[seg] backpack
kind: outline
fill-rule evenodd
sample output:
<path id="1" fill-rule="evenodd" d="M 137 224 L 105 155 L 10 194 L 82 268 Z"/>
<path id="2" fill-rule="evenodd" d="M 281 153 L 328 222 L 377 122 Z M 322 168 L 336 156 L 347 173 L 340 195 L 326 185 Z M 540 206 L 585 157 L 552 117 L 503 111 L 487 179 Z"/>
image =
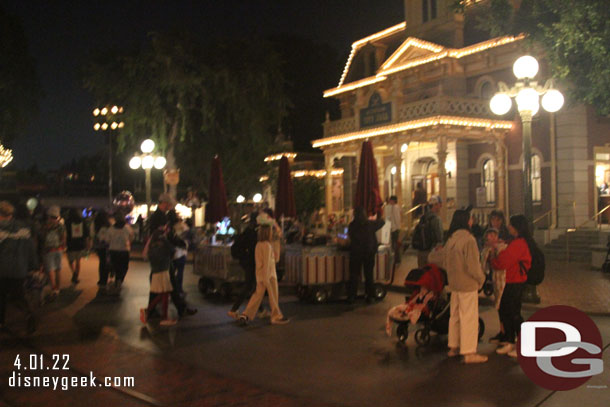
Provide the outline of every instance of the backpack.
<path id="1" fill-rule="evenodd" d="M 420 219 L 414 230 L 412 238 L 412 245 L 416 250 L 425 251 L 430 250 L 432 247 L 431 219 L 431 218 L 425 214 L 420 217 Z"/>
<path id="2" fill-rule="evenodd" d="M 231 256 L 235 259 L 240 260 L 247 256 L 247 249 L 245 240 L 245 233 L 240 233 L 235 236 L 235 240 L 231 246 Z"/>
<path id="3" fill-rule="evenodd" d="M 527 279 L 526 283 L 532 285 L 538 285 L 542 282 L 544 278 L 545 266 L 545 259 L 544 254 L 533 240 L 527 242 L 531 257 L 531 265 L 530 269 L 526 271 L 527 273 Z M 521 265 L 522 270 L 525 268 Z"/>

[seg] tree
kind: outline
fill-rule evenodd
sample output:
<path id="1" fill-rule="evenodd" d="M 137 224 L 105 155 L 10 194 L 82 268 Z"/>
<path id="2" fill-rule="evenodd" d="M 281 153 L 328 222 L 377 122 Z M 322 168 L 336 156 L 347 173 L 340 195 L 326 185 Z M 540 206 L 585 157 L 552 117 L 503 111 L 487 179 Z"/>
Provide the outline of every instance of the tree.
<path id="1" fill-rule="evenodd" d="M 204 45 L 185 33 L 167 34 L 154 33 L 150 35 L 150 43 L 144 48 L 120 52 L 110 50 L 94 57 L 85 69 L 85 86 L 103 103 L 122 104 L 125 108 L 124 118 L 125 126 L 119 138 L 119 149 L 135 146 L 144 138 L 152 137 L 166 154 L 168 168 L 177 168 L 176 158 L 180 161 L 182 179 L 205 190 L 211 160 L 215 153 L 221 155 L 225 180 L 229 189 L 233 187 L 251 189 L 256 183 L 265 153 L 272 140 L 270 130 L 277 127 L 286 102 L 282 90 L 283 80 L 274 54 L 262 42 L 250 41 L 220 42 Z M 175 196 L 176 190 L 169 189 Z"/>
<path id="2" fill-rule="evenodd" d="M 304 222 L 308 222 L 310 215 L 324 205 L 324 180 L 314 177 L 294 178 L 294 191 L 297 214 Z"/>
<path id="3" fill-rule="evenodd" d="M 511 7 L 511 0 L 490 0 L 486 6 L 488 10 L 478 24 L 494 36 L 508 34 L 528 33 L 528 40 L 542 47 L 549 61 L 553 76 L 566 81 L 569 85 L 569 93 L 573 99 L 594 106 L 601 115 L 610 115 L 610 45 L 610 9 L 606 0 L 523 0 L 518 8 Z M 464 11 L 464 1 L 456 0 L 453 5 L 458 10 Z"/>
<path id="4" fill-rule="evenodd" d="M 36 72 L 34 59 L 29 55 L 27 41 L 22 27 L 19 21 L 8 14 L 0 6 L 0 51 L 3 61 L 0 65 L 0 142 L 9 146 L 14 139 L 24 132 L 32 115 L 37 113 L 42 92 L 38 76 Z"/>

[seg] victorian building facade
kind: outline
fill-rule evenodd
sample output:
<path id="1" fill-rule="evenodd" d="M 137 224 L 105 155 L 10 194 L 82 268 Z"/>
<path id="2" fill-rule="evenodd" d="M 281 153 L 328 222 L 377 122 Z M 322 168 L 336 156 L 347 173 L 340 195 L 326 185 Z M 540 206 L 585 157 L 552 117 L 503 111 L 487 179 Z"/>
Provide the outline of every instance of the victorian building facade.
<path id="1" fill-rule="evenodd" d="M 502 209 L 509 215 L 523 212 L 521 122 L 515 107 L 501 118 L 489 110 L 489 100 L 497 90 L 499 81 L 511 84 L 515 81 L 511 66 L 520 55 L 533 54 L 541 63 L 539 77 L 550 78 L 550 73 L 543 54 L 526 42 L 524 36 L 488 38 L 476 30 L 477 4 L 467 6 L 465 14 L 455 14 L 449 7 L 450 0 L 405 0 L 405 21 L 355 42 L 337 86 L 324 92 L 324 96 L 339 100 L 341 116 L 338 120 L 327 119 L 324 124 L 324 137 L 311 143 L 324 152 L 326 175 L 339 168 L 344 170 L 340 189 L 331 175 L 326 177 L 326 208 L 331 213 L 339 213 L 352 208 L 360 148 L 364 139 L 373 142 L 382 197 L 397 196 L 404 211 L 410 210 L 412 193 L 420 181 L 430 195 L 439 195 L 444 203 L 442 217 L 446 227 L 454 209 L 473 205 L 482 217 L 493 209 Z M 532 192 L 537 226 L 563 229 L 577 226 L 587 221 L 600 209 L 598 186 L 610 180 L 610 119 L 597 116 L 591 107 L 572 104 L 569 100 L 560 112 L 552 114 L 541 111 L 534 117 L 532 131 Z"/>

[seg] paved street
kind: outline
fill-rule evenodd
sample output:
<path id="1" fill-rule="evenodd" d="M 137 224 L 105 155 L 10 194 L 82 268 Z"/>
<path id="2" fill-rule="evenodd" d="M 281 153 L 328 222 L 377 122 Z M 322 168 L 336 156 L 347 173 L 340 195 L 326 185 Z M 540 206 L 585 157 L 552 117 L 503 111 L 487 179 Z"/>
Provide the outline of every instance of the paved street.
<path id="1" fill-rule="evenodd" d="M 417 347 L 411 335 L 405 348 L 396 345 L 396 337 L 388 338 L 383 330 L 386 310 L 403 300 L 403 294 L 391 291 L 383 302 L 372 306 L 358 305 L 354 307 L 339 302 L 317 305 L 298 302 L 288 287 L 282 287 L 281 307 L 292 323 L 285 326 L 273 326 L 259 320 L 246 328 L 237 326 L 225 316 L 230 304 L 218 298 L 205 299 L 196 290 L 197 279 L 187 265 L 185 284 L 189 300 L 200 312 L 169 329 L 152 324 L 143 327 L 138 318 L 138 309 L 146 304 L 148 293 L 148 268 L 143 262 L 132 262 L 121 298 L 96 296 L 97 259 L 86 260 L 81 284 L 75 289 L 66 287 L 57 301 L 46 306 L 38 333 L 24 340 L 14 334 L 24 327 L 12 318 L 8 321 L 11 333 L 0 333 L 0 406 L 72 405 L 77 406 L 142 406 L 151 405 L 196 406 L 244 405 L 253 406 L 457 406 L 540 406 L 609 405 L 610 357 L 605 353 L 605 372 L 591 379 L 585 386 L 569 392 L 550 392 L 535 385 L 523 374 L 516 361 L 493 354 L 494 347 L 486 342 L 498 329 L 497 318 L 488 300 L 482 299 L 480 309 L 487 328 L 479 350 L 491 356 L 488 364 L 467 366 L 445 356 L 446 338 L 435 338 L 427 348 Z M 543 307 L 554 303 L 577 306 L 592 312 L 606 344 L 610 341 L 610 279 L 599 272 L 575 265 L 549 265 L 546 282 L 540 288 Z M 17 354 L 28 361 L 30 352 L 50 359 L 53 354 L 69 355 L 69 370 L 27 373 L 33 375 L 88 377 L 91 370 L 97 378 L 108 376 L 135 377 L 135 388 L 81 388 L 67 390 L 9 388 L 8 379 L 16 370 L 13 364 Z M 412 259 L 407 259 L 395 278 L 400 282 Z"/>

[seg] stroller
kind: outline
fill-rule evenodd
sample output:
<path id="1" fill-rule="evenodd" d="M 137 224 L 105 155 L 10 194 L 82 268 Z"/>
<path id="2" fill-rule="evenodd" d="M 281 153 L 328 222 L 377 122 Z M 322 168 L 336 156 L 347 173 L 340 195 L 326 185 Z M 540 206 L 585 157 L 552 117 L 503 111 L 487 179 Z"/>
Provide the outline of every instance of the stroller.
<path id="1" fill-rule="evenodd" d="M 414 269 L 409 272 L 405 280 L 405 285 L 414 287 L 413 293 L 405 298 L 405 303 L 392 308 L 388 313 L 386 323 L 386 332 L 391 335 L 392 322 L 398 325 L 396 331 L 399 342 L 404 344 L 408 337 L 408 329 L 409 323 L 421 326 L 415 332 L 415 340 L 418 345 L 427 346 L 431 338 L 430 332 L 434 332 L 441 336 L 448 333 L 450 310 L 450 294 L 444 294 L 443 289 L 447 282 L 446 271 L 433 264 L 429 264 L 420 269 Z M 478 338 L 482 338 L 485 328 L 484 323 L 480 317 Z"/>

